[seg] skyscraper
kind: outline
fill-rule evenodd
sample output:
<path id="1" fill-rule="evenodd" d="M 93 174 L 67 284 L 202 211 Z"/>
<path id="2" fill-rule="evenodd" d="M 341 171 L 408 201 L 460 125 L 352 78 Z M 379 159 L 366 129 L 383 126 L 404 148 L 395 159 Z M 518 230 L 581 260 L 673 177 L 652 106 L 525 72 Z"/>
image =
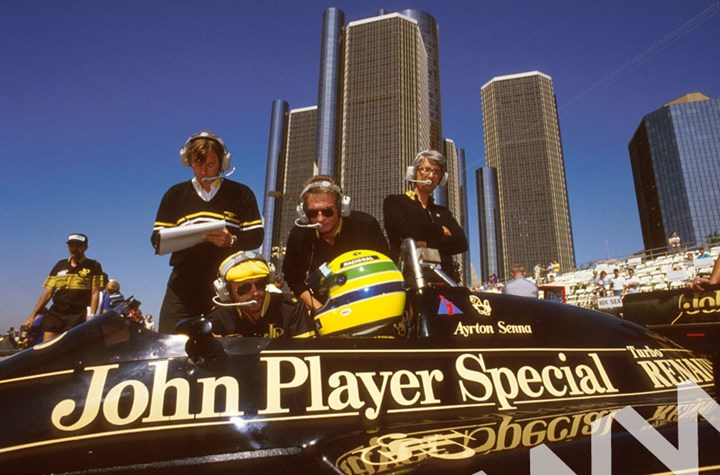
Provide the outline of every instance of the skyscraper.
<path id="1" fill-rule="evenodd" d="M 691 245 L 705 245 L 711 236 L 717 236 L 720 231 L 720 99 L 712 99 L 702 93 L 691 93 L 672 101 L 643 118 L 628 146 L 631 161 L 644 244 L 646 249 L 665 247 L 671 232 L 676 231 L 685 243 Z"/>
<path id="2" fill-rule="evenodd" d="M 279 134 L 274 104 L 266 186 L 274 200 L 264 210 L 266 223 L 274 222 L 271 246 L 282 250 L 295 217 L 292 199 L 296 199 L 300 189 L 293 179 L 303 180 L 315 173 L 333 175 L 352 199 L 352 208 L 370 213 L 382 222 L 382 204 L 385 196 L 404 192 L 410 186 L 404 179 L 405 169 L 419 151 L 433 148 L 443 152 L 438 35 L 438 24 L 429 13 L 411 9 L 389 14 L 382 9 L 377 16 L 344 24 L 345 13 L 335 7 L 324 11 L 322 25 L 318 103 L 311 126 L 308 109 L 287 111 L 288 105 L 284 103 L 285 126 Z M 455 185 L 436 190 L 435 199 L 438 204 L 449 204 L 448 192 L 453 194 L 454 214 L 462 226 L 467 205 L 463 179 L 459 175 L 464 172 L 464 151 L 452 149 Z M 308 131 L 315 127 L 314 153 L 310 152 Z M 464 265 L 469 270 L 469 256 L 464 254 Z M 269 243 L 264 242 L 263 251 L 269 254 Z M 279 143 L 284 143 L 282 154 L 278 154 Z M 272 172 L 279 176 L 271 176 L 270 166 L 277 167 Z"/>
<path id="3" fill-rule="evenodd" d="M 503 268 L 507 272 L 515 262 L 532 268 L 537 260 L 546 263 L 551 259 L 559 260 L 562 270 L 574 269 L 575 263 L 564 163 L 555 95 L 551 77 L 537 71 L 494 78 L 481 87 L 485 146 L 487 165 L 496 169 L 497 175 Z"/>
<path id="4" fill-rule="evenodd" d="M 285 166 L 285 143 L 288 113 L 288 103 L 279 99 L 273 102 L 272 106 L 266 170 L 265 187 L 263 199 L 263 210 L 265 230 L 262 248 L 262 252 L 267 259 L 271 259 L 272 249 L 274 247 L 277 254 L 281 221 L 281 204 L 277 201 L 277 197 L 282 195 Z"/>
<path id="5" fill-rule="evenodd" d="M 342 104 L 342 128 L 340 181 L 346 194 L 352 197 L 352 208 L 370 213 L 379 219 L 382 217 L 382 203 L 385 196 L 404 192 L 407 186 L 403 179 L 405 169 L 419 151 L 429 148 L 429 132 L 427 56 L 417 22 L 403 15 L 394 13 L 348 23 L 345 33 L 343 97 Z"/>
<path id="6" fill-rule="evenodd" d="M 279 245 L 284 246 L 297 218 L 296 208 L 303 186 L 303 182 L 318 172 L 315 154 L 315 148 L 317 117 L 317 106 L 308 107 L 290 110 L 286 136 L 285 163 L 282 188 L 283 192 L 281 222 L 279 233 Z"/>
<path id="7" fill-rule="evenodd" d="M 500 211 L 498 201 L 498 183 L 496 169 L 491 167 L 481 167 L 476 170 L 476 185 L 478 204 L 479 241 L 480 263 L 480 278 L 486 282 L 492 274 L 499 276 L 505 275 L 503 254 L 503 248 L 501 244 L 500 223 Z"/>

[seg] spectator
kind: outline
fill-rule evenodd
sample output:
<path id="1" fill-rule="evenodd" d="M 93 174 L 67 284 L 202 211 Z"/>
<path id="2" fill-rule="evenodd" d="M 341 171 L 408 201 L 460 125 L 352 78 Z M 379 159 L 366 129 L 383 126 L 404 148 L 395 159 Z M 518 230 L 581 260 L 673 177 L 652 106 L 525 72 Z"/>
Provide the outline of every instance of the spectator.
<path id="1" fill-rule="evenodd" d="M 104 285 L 104 279 L 101 264 L 97 261 L 85 257 L 85 252 L 88 247 L 88 237 L 83 234 L 78 233 L 69 235 L 66 242 L 70 258 L 58 261 L 53 268 L 43 284 L 45 288 L 34 308 L 23 324 L 28 327 L 32 326 L 35 318 L 52 298 L 53 303 L 42 319 L 43 340 L 44 342 L 86 321 L 88 317 L 96 314 L 99 306 L 99 294 Z"/>
<path id="2" fill-rule="evenodd" d="M 681 239 L 677 233 L 676 231 L 673 231 L 670 238 L 668 239 L 668 243 L 670 247 L 670 251 L 673 252 L 678 252 L 680 251 Z"/>
<path id="3" fill-rule="evenodd" d="M 150 314 L 146 314 L 144 324 L 145 324 L 145 328 L 151 331 L 155 331 L 155 323 L 153 320 L 153 316 Z"/>
<path id="4" fill-rule="evenodd" d="M 109 280 L 105 289 L 99 313 L 100 314 L 104 313 L 108 311 L 121 303 L 125 300 L 124 296 L 120 292 L 120 283 L 116 280 L 113 279 Z"/>
<path id="5" fill-rule="evenodd" d="M 503 293 L 517 296 L 537 298 L 538 296 L 538 289 L 537 285 L 525 278 L 525 267 L 519 264 L 514 264 L 512 267 L 512 271 L 513 279 L 507 282 L 506 283 L 503 289 Z"/>
<path id="6" fill-rule="evenodd" d="M 603 269 L 600 273 L 594 284 L 595 284 L 593 291 L 594 294 L 599 297 L 606 297 L 606 287 L 607 283 L 606 278 L 607 274 Z"/>
<path id="7" fill-rule="evenodd" d="M 625 288 L 625 279 L 620 273 L 619 269 L 615 268 L 613 271 L 613 276 L 610 280 L 610 284 L 613 292 L 613 296 L 622 296 Z"/>
<path id="8" fill-rule="evenodd" d="M 624 289 L 624 294 L 635 293 L 639 291 L 640 282 L 638 278 L 635 274 L 634 268 L 628 268 L 628 277 L 625 282 Z"/>
<path id="9" fill-rule="evenodd" d="M 533 270 L 535 283 L 540 283 L 542 275 L 542 266 L 540 262 L 536 262 Z"/>
<path id="10" fill-rule="evenodd" d="M 184 318 L 210 313 L 213 294 L 212 284 L 220 263 L 231 254 L 239 250 L 255 249 L 263 242 L 263 225 L 254 194 L 246 185 L 227 179 L 224 174 L 230 167 L 230 154 L 221 138 L 205 130 L 188 138 L 180 152 L 181 164 L 192 168 L 193 179 L 172 186 L 164 195 L 158 209 L 151 240 L 157 252 L 160 245 L 160 233 L 164 230 L 193 224 L 223 220 L 225 228 L 205 233 L 204 241 L 191 247 L 173 252 L 169 262 L 172 268 L 160 312 L 159 330 L 164 333 L 172 333 L 177 322 Z"/>
<path id="11" fill-rule="evenodd" d="M 700 247 L 697 252 L 697 258 L 711 257 L 710 256 L 710 254 L 706 251 L 705 251 L 703 247 Z"/>

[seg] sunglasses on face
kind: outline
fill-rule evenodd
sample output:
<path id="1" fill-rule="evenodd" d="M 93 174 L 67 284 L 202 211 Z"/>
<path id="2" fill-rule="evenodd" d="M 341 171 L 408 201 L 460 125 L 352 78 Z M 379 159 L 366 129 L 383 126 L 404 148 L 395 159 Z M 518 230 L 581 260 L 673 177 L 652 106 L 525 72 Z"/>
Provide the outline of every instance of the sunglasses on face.
<path id="1" fill-rule="evenodd" d="M 266 286 L 270 283 L 268 278 L 263 278 L 253 282 L 246 283 L 239 285 L 235 291 L 237 295 L 244 295 L 250 292 L 254 286 L 258 290 L 264 290 Z"/>
<path id="2" fill-rule="evenodd" d="M 334 212 L 335 213 L 333 208 L 322 208 L 324 209 L 316 210 L 307 210 L 306 214 L 310 218 L 315 218 L 320 214 L 324 215 L 323 216 L 328 218 L 334 216 Z"/>

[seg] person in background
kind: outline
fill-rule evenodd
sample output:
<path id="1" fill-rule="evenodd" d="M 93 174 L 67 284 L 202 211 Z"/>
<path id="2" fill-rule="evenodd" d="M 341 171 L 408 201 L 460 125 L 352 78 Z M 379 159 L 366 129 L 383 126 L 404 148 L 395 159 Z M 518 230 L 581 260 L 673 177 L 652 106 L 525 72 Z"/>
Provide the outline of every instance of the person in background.
<path id="1" fill-rule="evenodd" d="M 153 316 L 150 314 L 146 314 L 145 317 L 145 328 L 151 331 L 155 331 L 155 323 L 153 320 Z"/>
<path id="2" fill-rule="evenodd" d="M 511 269 L 513 277 L 513 279 L 507 282 L 503 288 L 503 293 L 506 294 L 524 297 L 538 298 L 539 291 L 537 285 L 532 282 L 525 277 L 525 266 L 518 264 L 514 264 Z"/>
<path id="3" fill-rule="evenodd" d="M 125 300 L 124 296 L 120 292 L 120 285 L 118 281 L 113 279 L 110 279 L 107 284 L 103 293 L 103 297 L 99 312 L 97 313 L 101 314 L 106 312 L 123 302 Z"/>
<path id="4" fill-rule="evenodd" d="M 681 243 L 681 239 L 677 233 L 676 231 L 673 231 L 670 238 L 668 239 L 668 243 L 670 247 L 670 251 L 673 252 L 679 252 L 680 250 Z"/>
<path id="5" fill-rule="evenodd" d="M 716 259 L 713 268 L 709 277 L 698 276 L 692 281 L 687 284 L 687 287 L 695 291 L 700 292 L 707 290 L 709 286 L 714 286 L 720 284 L 720 259 Z"/>
<path id="6" fill-rule="evenodd" d="M 534 279 L 536 284 L 541 282 L 542 272 L 543 271 L 542 266 L 540 262 L 536 262 L 533 270 L 534 272 Z"/>
<path id="7" fill-rule="evenodd" d="M 402 241 L 407 238 L 413 238 L 418 246 L 438 249 L 440 255 L 442 271 L 458 282 L 460 277 L 452 256 L 467 251 L 468 245 L 465 233 L 447 207 L 434 204 L 433 193 L 438 186 L 444 186 L 447 181 L 447 168 L 445 156 L 434 150 L 426 150 L 417 154 L 413 160 L 413 164 L 407 169 L 405 180 L 412 183 L 412 189 L 403 194 L 390 195 L 385 198 L 383 204 L 384 224 L 390 245 L 390 256 L 397 264 Z"/>
<path id="8" fill-rule="evenodd" d="M 24 322 L 24 326 L 31 327 L 35 318 L 45 307 L 52 298 L 53 303 L 45 314 L 42 321 L 43 341 L 47 341 L 64 332 L 86 321 L 88 317 L 96 314 L 99 306 L 99 294 L 105 283 L 101 264 L 97 261 L 86 257 L 85 253 L 88 248 L 88 238 L 85 234 L 75 233 L 68 236 L 66 243 L 70 257 L 57 262 L 43 284 L 44 290 L 32 311 Z"/>
<path id="9" fill-rule="evenodd" d="M 620 273 L 619 269 L 615 268 L 613 271 L 613 276 L 610 280 L 610 285 L 614 296 L 622 296 L 625 288 L 625 279 Z"/>
<path id="10" fill-rule="evenodd" d="M 182 226 L 211 222 L 224 221 L 223 229 L 205 232 L 204 241 L 191 247 L 173 252 L 170 259 L 172 269 L 160 312 L 159 332 L 172 333 L 177 322 L 184 318 L 203 315 L 210 312 L 213 294 L 212 284 L 219 264 L 230 255 L 239 250 L 255 249 L 261 245 L 264 233 L 262 221 L 254 194 L 246 185 L 227 179 L 225 173 L 230 167 L 231 156 L 221 138 L 209 131 L 203 131 L 188 138 L 180 152 L 181 163 L 192 169 L 193 179 L 172 186 L 164 195 L 158 209 L 151 239 L 157 253 L 160 245 L 162 231 Z"/>
<path id="11" fill-rule="evenodd" d="M 607 274 L 606 271 L 602 270 L 599 276 L 595 281 L 595 285 L 593 291 L 594 294 L 599 297 L 606 297 L 606 290 L 607 282 L 606 278 Z"/>
<path id="12" fill-rule="evenodd" d="M 624 287 L 624 291 L 623 295 L 631 293 L 635 293 L 639 291 L 640 282 L 638 277 L 636 276 L 633 268 L 628 268 L 628 277 L 625 281 Z"/>

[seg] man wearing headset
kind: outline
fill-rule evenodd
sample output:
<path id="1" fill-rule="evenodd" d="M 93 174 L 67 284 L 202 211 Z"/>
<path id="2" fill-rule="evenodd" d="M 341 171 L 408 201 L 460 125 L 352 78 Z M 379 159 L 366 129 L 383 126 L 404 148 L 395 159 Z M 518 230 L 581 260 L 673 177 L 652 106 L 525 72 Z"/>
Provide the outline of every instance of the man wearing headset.
<path id="1" fill-rule="evenodd" d="M 212 319 L 212 332 L 217 335 L 252 336 L 269 338 L 292 337 L 302 338 L 315 336 L 314 326 L 305 306 L 300 303 L 294 304 L 281 293 L 274 293 L 266 291 L 271 272 L 263 255 L 241 251 L 230 256 L 220 265 L 218 278 L 214 283 L 216 296 L 213 300 L 218 306 L 207 316 Z"/>
<path id="2" fill-rule="evenodd" d="M 224 228 L 206 232 L 201 243 L 173 252 L 170 259 L 172 270 L 160 312 L 159 332 L 172 333 L 177 322 L 184 318 L 203 315 L 210 312 L 213 293 L 213 281 L 220 263 L 233 252 L 258 248 L 263 240 L 263 225 L 254 194 L 246 185 L 226 179 L 224 174 L 230 167 L 230 156 L 222 139 L 211 132 L 204 131 L 190 137 L 180 152 L 181 164 L 191 167 L 194 175 L 193 179 L 172 186 L 164 195 L 158 209 L 151 240 L 157 252 L 160 245 L 162 231 L 182 226 L 209 222 L 224 221 Z"/>
<path id="3" fill-rule="evenodd" d="M 467 251 L 468 245 L 465 233 L 447 208 L 434 203 L 433 192 L 439 186 L 444 186 L 447 180 L 445 156 L 434 150 L 421 151 L 414 159 L 412 166 L 407 169 L 406 180 L 414 184 L 413 189 L 403 194 L 387 196 L 383 203 L 384 223 L 390 244 L 392 258 L 397 262 L 402 240 L 409 237 L 414 239 L 418 246 L 438 249 L 441 257 L 441 269 L 455 280 L 460 279 L 451 255 Z"/>
<path id="4" fill-rule="evenodd" d="M 349 197 L 344 196 L 341 189 L 332 177 L 325 175 L 316 175 L 305 182 L 298 207 L 298 219 L 288 238 L 282 270 L 286 281 L 296 297 L 300 300 L 313 312 L 323 305 L 311 292 L 304 280 L 322 264 L 331 261 L 345 252 L 361 249 L 373 250 L 388 255 L 389 249 L 381 228 L 376 219 L 367 213 L 350 210 Z"/>

